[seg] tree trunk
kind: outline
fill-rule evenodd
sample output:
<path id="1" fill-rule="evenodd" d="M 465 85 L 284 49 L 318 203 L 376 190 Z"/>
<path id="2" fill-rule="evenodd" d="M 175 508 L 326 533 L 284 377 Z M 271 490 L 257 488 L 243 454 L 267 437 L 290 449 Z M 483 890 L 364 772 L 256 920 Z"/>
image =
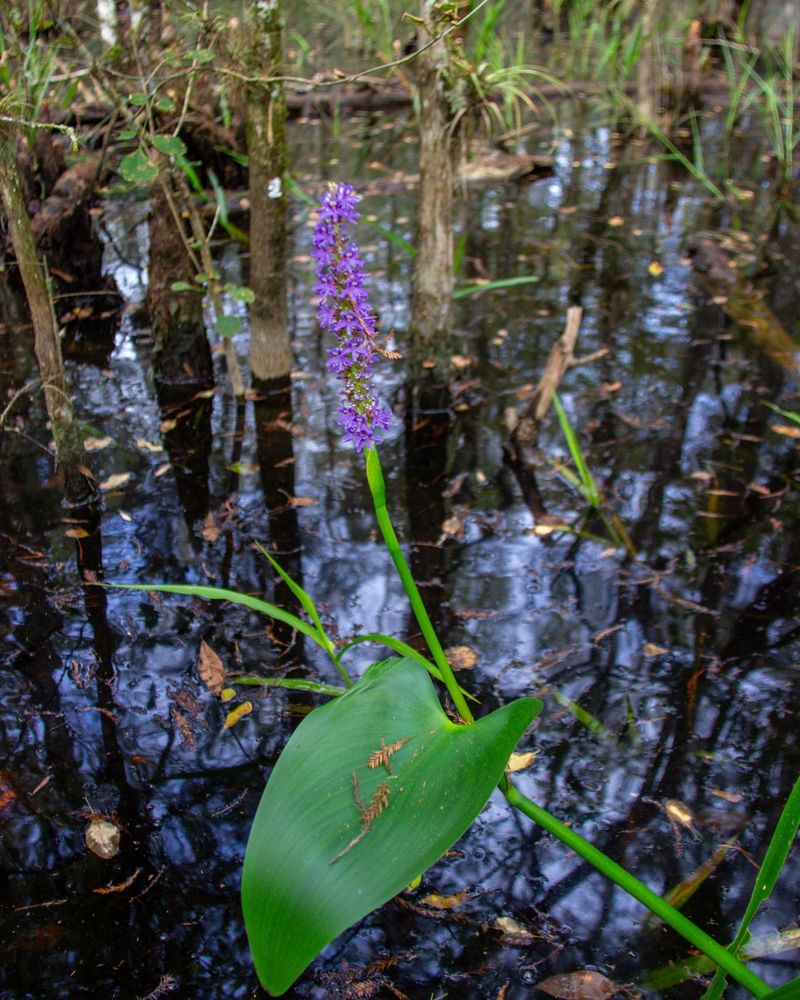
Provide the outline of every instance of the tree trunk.
<path id="1" fill-rule="evenodd" d="M 284 377 L 290 373 L 292 356 L 288 325 L 286 282 L 286 223 L 287 211 L 285 187 L 287 152 L 285 129 L 286 108 L 282 83 L 251 83 L 246 90 L 247 146 L 249 161 L 250 225 L 250 286 L 256 297 L 250 308 L 250 363 L 252 377 L 257 383 Z M 249 76 L 271 75 L 279 72 L 282 65 L 281 14 L 279 1 L 247 0 L 245 7 L 245 30 L 248 41 L 245 56 L 246 68 Z"/>
<path id="2" fill-rule="evenodd" d="M 43 386 L 45 402 L 55 442 L 56 459 L 64 477 L 66 495 L 71 504 L 87 503 L 95 497 L 95 490 L 91 481 L 79 467 L 87 461 L 66 383 L 60 340 L 45 268 L 37 257 L 34 239 L 19 179 L 14 150 L 19 140 L 13 129 L 3 125 L 0 129 L 0 191 L 12 244 L 28 302 L 34 333 L 34 344 Z"/>
<path id="3" fill-rule="evenodd" d="M 657 0 L 641 0 L 641 18 L 642 46 L 637 69 L 637 104 L 642 117 L 656 122 L 659 111 L 659 85 L 657 69 L 657 52 L 656 48 L 658 41 L 656 29 L 659 13 Z"/>
<path id="4" fill-rule="evenodd" d="M 419 108 L 420 150 L 420 175 L 416 227 L 416 253 L 412 278 L 411 303 L 411 325 L 413 342 L 422 351 L 450 336 L 453 318 L 453 219 L 455 148 L 451 116 L 443 75 L 448 59 L 446 42 L 442 39 L 420 53 L 416 61 Z M 421 13 L 426 26 L 420 29 L 420 47 L 436 33 L 432 0 L 421 0 Z"/>
<path id="5" fill-rule="evenodd" d="M 155 380 L 166 386 L 208 387 L 214 385 L 212 359 L 203 319 L 203 295 L 200 287 L 194 279 L 197 272 L 190 259 L 176 219 L 173 214 L 163 185 L 170 183 L 169 178 L 162 175 L 152 183 L 150 193 L 150 236 L 147 303 L 154 343 L 152 357 Z M 191 285 L 196 291 L 172 291 L 171 287 L 176 281 Z"/>

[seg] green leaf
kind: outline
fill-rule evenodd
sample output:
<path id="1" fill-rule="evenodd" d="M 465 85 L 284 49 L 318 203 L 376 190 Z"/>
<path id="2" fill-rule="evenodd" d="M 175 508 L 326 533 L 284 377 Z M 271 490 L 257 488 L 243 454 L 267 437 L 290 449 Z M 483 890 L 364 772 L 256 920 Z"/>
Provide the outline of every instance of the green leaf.
<path id="1" fill-rule="evenodd" d="M 170 112 L 176 109 L 174 103 L 170 98 L 165 97 L 158 100 L 155 106 L 158 111 L 165 112 Z"/>
<path id="2" fill-rule="evenodd" d="M 187 150 L 184 142 L 180 137 L 173 135 L 154 135 L 152 138 L 152 144 L 157 150 L 163 154 L 171 157 L 184 156 Z"/>
<path id="3" fill-rule="evenodd" d="M 542 705 L 534 698 L 519 699 L 469 726 L 457 726 L 444 714 L 425 670 L 409 659 L 393 658 L 371 666 L 353 687 L 333 701 L 315 710 L 300 724 L 275 765 L 252 825 L 242 876 L 242 904 L 249 941 L 260 981 L 273 996 L 285 992 L 315 957 L 333 938 L 399 892 L 435 861 L 467 830 L 502 777 L 510 753 Z M 370 756 L 394 746 L 386 766 L 367 766 Z"/>
<path id="4" fill-rule="evenodd" d="M 353 637 L 341 647 L 339 655 L 341 657 L 352 648 L 363 643 L 379 643 L 404 657 L 414 660 L 440 682 L 444 682 L 440 670 L 427 658 L 408 644 L 392 636 L 380 633 L 365 633 Z M 463 688 L 458 687 L 464 697 L 477 703 L 479 700 Z"/>
<path id="5" fill-rule="evenodd" d="M 135 106 L 140 107 L 145 107 L 147 104 L 147 94 L 140 92 L 134 92 L 128 97 L 129 102 Z"/>
<path id="6" fill-rule="evenodd" d="M 185 291 L 196 292 L 200 290 L 195 285 L 182 281 L 178 281 L 171 283 L 170 288 L 173 292 L 181 292 Z"/>
<path id="7" fill-rule="evenodd" d="M 186 53 L 185 60 L 191 62 L 204 63 L 208 63 L 214 60 L 215 56 L 212 50 L 205 48 L 197 48 Z"/>
<path id="8" fill-rule="evenodd" d="M 249 303 L 255 302 L 255 293 L 249 287 L 238 285 L 231 283 L 226 283 L 224 289 L 234 301 L 239 301 Z"/>
<path id="9" fill-rule="evenodd" d="M 156 166 L 149 159 L 141 148 L 127 155 L 120 161 L 119 172 L 124 179 L 131 184 L 149 184 L 157 175 L 158 171 Z"/>
<path id="10" fill-rule="evenodd" d="M 139 129 L 135 128 L 130 128 L 122 130 L 118 133 L 117 139 L 125 141 L 138 137 L 139 133 Z"/>
<path id="11" fill-rule="evenodd" d="M 230 315 L 222 315 L 217 318 L 215 324 L 215 329 L 219 336 L 224 337 L 231 337 L 241 330 L 241 318 Z"/>

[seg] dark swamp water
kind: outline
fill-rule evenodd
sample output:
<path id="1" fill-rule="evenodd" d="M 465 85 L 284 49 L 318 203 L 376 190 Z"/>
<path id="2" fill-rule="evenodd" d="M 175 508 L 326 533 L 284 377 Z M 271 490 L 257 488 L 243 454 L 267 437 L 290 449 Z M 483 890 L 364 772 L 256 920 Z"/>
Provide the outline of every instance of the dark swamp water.
<path id="1" fill-rule="evenodd" d="M 685 259 L 687 238 L 708 228 L 736 228 L 782 258 L 755 286 L 791 335 L 797 336 L 799 233 L 780 213 L 757 138 L 741 138 L 735 180 L 753 195 L 735 208 L 712 205 L 699 184 L 635 146 L 617 147 L 609 131 L 576 122 L 538 135 L 530 151 L 554 151 L 555 174 L 528 187 L 471 190 L 460 213 L 464 281 L 534 274 L 536 282 L 459 298 L 452 395 L 444 408 L 423 391 L 426 376 L 401 362 L 383 367 L 381 389 L 397 418 L 382 451 L 395 520 L 443 643 L 474 650 L 478 663 L 463 676 L 486 711 L 521 694 L 540 694 L 546 708 L 518 748 L 539 753 L 518 779 L 523 790 L 663 893 L 677 885 L 726 843 L 715 870 L 684 909 L 721 941 L 732 937 L 777 817 L 800 768 L 798 450 L 767 402 L 798 409 L 796 372 L 759 349 L 746 322 L 734 323 Z M 77 559 L 99 565 L 97 543 L 73 538 L 49 455 L 41 400 L 33 393 L 19 407 L 19 430 L 3 434 L 0 488 L 0 695 L 2 875 L 0 988 L 4 997 L 242 997 L 258 995 L 238 908 L 239 875 L 248 829 L 270 767 L 314 696 L 277 690 L 253 694 L 254 712 L 223 732 L 225 708 L 204 688 L 196 669 L 201 639 L 213 647 L 230 670 L 337 679 L 319 652 L 239 608 L 182 598 L 81 588 Z M 378 630 L 408 638 L 415 630 L 400 586 L 376 534 L 359 459 L 339 441 L 336 386 L 324 373 L 325 346 L 312 316 L 309 209 L 294 202 L 290 304 L 296 363 L 290 391 L 236 411 L 220 368 L 217 395 L 164 417 L 150 385 L 147 335 L 130 310 L 104 356 L 69 360 L 69 376 L 87 436 L 112 439 L 89 456 L 104 490 L 102 564 L 107 581 L 210 583 L 287 600 L 253 542 L 267 543 L 314 596 L 338 636 Z M 391 902 L 333 943 L 290 992 L 291 996 L 526 997 L 549 975 L 595 968 L 636 996 L 644 973 L 687 954 L 685 947 L 634 903 L 496 797 L 452 852 L 424 875 L 421 887 Z M 584 306 L 579 354 L 609 348 L 601 359 L 568 372 L 560 392 L 597 479 L 634 543 L 635 560 L 600 538 L 535 533 L 536 520 L 504 458 L 506 409 L 522 407 L 572 304 Z M 351 178 L 364 193 L 360 236 L 382 325 L 403 349 L 410 257 L 372 222 L 411 239 L 415 187 L 386 177 L 416 168 L 412 130 L 402 119 L 356 117 L 335 128 L 319 122 L 297 122 L 290 135 L 298 184 Z M 98 220 L 107 242 L 107 265 L 131 307 L 144 298 L 147 207 L 133 198 L 110 196 Z M 603 534 L 552 465 L 566 450 L 553 414 L 542 431 L 536 514 Z M 797 850 L 752 928 L 757 937 L 797 927 L 800 910 Z M 4 395 L 34 377 L 23 344 L 28 334 L 6 294 L 0 377 Z M 110 818 L 121 831 L 119 854 L 107 861 L 88 851 L 84 836 L 92 815 Z M 798 974 L 798 951 L 771 952 L 752 967 L 775 986 Z M 700 997 L 696 981 L 651 996 Z M 460 906 L 443 910 L 427 897 L 464 893 Z M 349 660 L 356 674 L 374 658 L 363 646 Z M 233 247 L 222 255 L 233 281 L 241 276 Z"/>

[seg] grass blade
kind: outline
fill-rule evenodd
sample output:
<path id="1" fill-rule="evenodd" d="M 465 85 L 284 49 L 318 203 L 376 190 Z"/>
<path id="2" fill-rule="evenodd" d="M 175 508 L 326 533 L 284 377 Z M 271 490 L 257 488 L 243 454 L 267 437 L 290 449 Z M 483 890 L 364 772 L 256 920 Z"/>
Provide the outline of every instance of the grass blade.
<path id="1" fill-rule="evenodd" d="M 527 275 L 495 280 L 479 284 L 475 284 L 458 289 L 453 294 L 453 299 L 479 294 L 483 292 L 502 289 L 533 282 L 537 282 L 541 279 L 535 275 Z"/>
<path id="2" fill-rule="evenodd" d="M 345 693 L 348 688 L 309 680 L 288 678 L 271 678 L 246 675 L 248 676 L 236 676 L 229 679 L 231 683 L 246 686 L 278 687 L 287 689 L 304 691 L 337 697 Z"/>
<path id="3" fill-rule="evenodd" d="M 554 392 L 552 398 L 562 431 L 567 442 L 570 453 L 579 475 L 581 484 L 580 488 L 586 500 L 595 508 L 600 507 L 600 497 L 592 475 L 583 457 L 579 442 L 570 422 L 562 406 L 558 393 Z"/>
<path id="4" fill-rule="evenodd" d="M 320 636 L 316 629 L 296 616 L 266 601 L 228 589 L 197 585 L 163 584 L 139 584 L 105 583 L 101 586 L 118 589 L 162 592 L 228 602 L 241 605 L 285 623 L 308 637 L 327 651 L 323 636 Z"/>
<path id="5" fill-rule="evenodd" d="M 726 949 L 634 876 L 555 817 L 524 795 L 510 781 L 500 787 L 510 804 L 532 820 L 591 865 L 597 871 L 617 885 L 661 919 L 690 943 L 712 958 L 759 1000 L 764 1000 L 771 992 L 769 986 Z"/>
<path id="6" fill-rule="evenodd" d="M 765 856 L 757 875 L 750 899 L 741 922 L 738 933 L 727 950 L 735 957 L 750 937 L 749 926 L 761 905 L 771 894 L 785 862 L 800 825 L 800 778 L 798 778 L 783 809 L 771 839 Z M 708 990 L 704 995 L 703 1000 L 720 1000 L 726 985 L 726 973 L 718 969 Z"/>

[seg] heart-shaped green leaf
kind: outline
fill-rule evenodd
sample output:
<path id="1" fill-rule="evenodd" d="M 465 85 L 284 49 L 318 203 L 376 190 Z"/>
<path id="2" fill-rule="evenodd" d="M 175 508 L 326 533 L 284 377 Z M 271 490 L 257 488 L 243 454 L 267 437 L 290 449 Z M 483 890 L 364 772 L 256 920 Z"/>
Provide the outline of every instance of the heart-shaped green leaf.
<path id="1" fill-rule="evenodd" d="M 148 184 L 157 176 L 158 170 L 156 166 L 150 162 L 144 151 L 140 148 L 122 158 L 119 165 L 119 172 L 126 181 L 132 184 Z"/>
<path id="2" fill-rule="evenodd" d="M 452 723 L 442 709 L 426 671 L 413 660 L 393 658 L 371 666 L 357 683 L 336 700 L 312 712 L 296 730 L 273 769 L 252 826 L 243 869 L 242 904 L 250 945 L 261 984 L 274 996 L 286 991 L 323 947 L 351 925 L 406 887 L 419 873 L 434 863 L 471 825 L 502 776 L 511 751 L 542 705 L 536 698 L 522 698 L 465 727 Z"/>
<path id="3" fill-rule="evenodd" d="M 173 135 L 153 135 L 151 141 L 157 150 L 167 156 L 183 156 L 187 151 L 185 144 L 180 137 Z"/>

